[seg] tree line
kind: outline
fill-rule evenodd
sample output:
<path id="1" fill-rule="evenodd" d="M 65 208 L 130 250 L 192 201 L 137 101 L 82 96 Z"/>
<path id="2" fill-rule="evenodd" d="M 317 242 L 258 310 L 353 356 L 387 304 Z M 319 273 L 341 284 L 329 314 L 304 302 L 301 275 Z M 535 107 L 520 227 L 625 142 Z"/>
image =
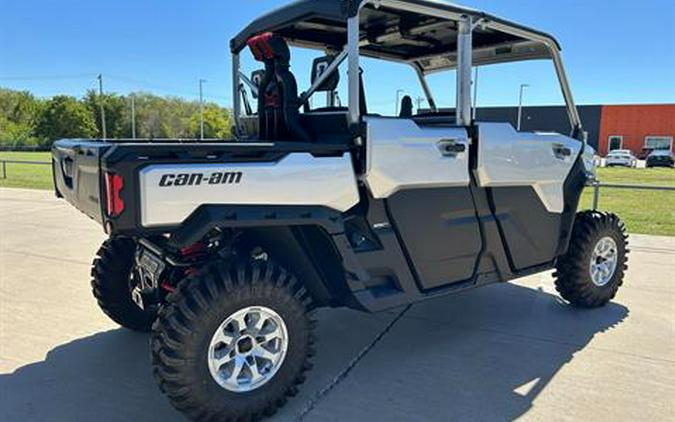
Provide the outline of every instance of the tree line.
<path id="1" fill-rule="evenodd" d="M 167 97 L 141 92 L 128 95 L 110 94 L 100 95 L 91 89 L 81 98 L 64 95 L 57 95 L 50 98 L 39 98 L 28 92 L 0 88 L 0 146 L 9 147 L 49 147 L 54 140 L 65 138 L 100 138 L 102 134 L 101 103 L 104 109 L 107 138 L 132 138 L 132 130 L 131 95 L 134 101 L 136 137 L 153 139 L 166 138 L 177 138 L 181 139 L 196 138 L 200 137 L 200 109 L 198 101 L 190 101 L 177 97 Z M 204 103 L 204 138 L 228 138 L 231 134 L 232 119 L 230 110 L 213 103 Z"/>

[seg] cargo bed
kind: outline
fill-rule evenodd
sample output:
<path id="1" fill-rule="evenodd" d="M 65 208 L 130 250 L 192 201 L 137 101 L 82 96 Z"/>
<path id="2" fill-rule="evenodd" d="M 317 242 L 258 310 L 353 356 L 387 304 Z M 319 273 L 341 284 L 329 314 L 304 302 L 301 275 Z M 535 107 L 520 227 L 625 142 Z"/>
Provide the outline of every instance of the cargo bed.
<path id="1" fill-rule="evenodd" d="M 222 164 L 235 166 L 244 163 L 275 163 L 294 153 L 304 153 L 311 157 L 342 157 L 350 149 L 345 145 L 285 142 L 213 141 L 208 142 L 175 140 L 157 142 L 145 141 L 60 140 L 54 143 L 52 150 L 53 179 L 57 196 L 62 197 L 86 215 L 103 225 L 108 233 L 135 234 L 171 230 L 175 223 L 144 225 L 141 207 L 143 187 L 139 175 L 145 169 L 164 165 L 168 168 L 184 167 L 189 169 L 191 165 L 217 165 Z M 126 212 L 117 214 L 115 207 L 126 207 Z"/>

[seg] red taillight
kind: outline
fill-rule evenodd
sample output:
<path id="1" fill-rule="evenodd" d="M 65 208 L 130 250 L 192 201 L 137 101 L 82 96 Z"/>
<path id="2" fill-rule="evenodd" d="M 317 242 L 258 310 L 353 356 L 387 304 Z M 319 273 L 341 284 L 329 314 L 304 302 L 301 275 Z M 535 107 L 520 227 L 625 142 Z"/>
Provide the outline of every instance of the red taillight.
<path id="1" fill-rule="evenodd" d="M 107 215 L 110 217 L 118 217 L 124 210 L 124 201 L 120 198 L 120 193 L 124 185 L 122 177 L 119 175 L 111 173 L 105 173 L 106 184 L 107 204 Z"/>

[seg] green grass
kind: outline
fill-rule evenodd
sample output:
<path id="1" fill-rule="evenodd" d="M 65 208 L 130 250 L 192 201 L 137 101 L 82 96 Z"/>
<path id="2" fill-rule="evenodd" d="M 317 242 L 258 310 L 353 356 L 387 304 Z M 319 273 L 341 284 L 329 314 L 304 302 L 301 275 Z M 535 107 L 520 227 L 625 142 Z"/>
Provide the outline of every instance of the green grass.
<path id="1" fill-rule="evenodd" d="M 629 232 L 634 233 L 675 236 L 675 191 L 652 191 L 624 189 L 601 188 L 598 209 L 614 212 L 626 223 Z M 675 169 L 663 168 L 638 169 L 622 168 L 601 168 L 598 172 L 598 177 L 601 183 L 644 184 L 675 187 Z M 580 209 L 589 209 L 592 205 L 593 189 L 587 188 L 584 192 L 580 205 Z"/>
<path id="2" fill-rule="evenodd" d="M 598 209 L 611 211 L 617 214 L 626 222 L 629 232 L 662 235 L 675 236 L 675 192 L 665 191 L 646 191 L 602 188 Z M 600 182 L 611 183 L 663 185 L 675 187 L 675 169 L 660 168 L 650 169 L 602 168 L 597 171 Z M 7 164 L 7 179 L 0 179 L 0 187 L 10 187 L 40 189 L 52 189 L 51 166 Z M 51 158 L 50 152 L 0 152 L 0 159 L 24 160 L 49 162 Z M 586 189 L 583 195 L 580 209 L 590 209 L 592 202 L 592 189 Z"/>
<path id="3" fill-rule="evenodd" d="M 51 166 L 43 165 L 16 164 L 8 163 L 6 165 L 7 178 L 3 180 L 0 172 L 0 187 L 7 187 L 37 189 L 49 190 L 53 188 L 51 170 Z M 0 159 L 46 162 L 51 163 L 51 152 L 8 152 L 0 151 Z"/>

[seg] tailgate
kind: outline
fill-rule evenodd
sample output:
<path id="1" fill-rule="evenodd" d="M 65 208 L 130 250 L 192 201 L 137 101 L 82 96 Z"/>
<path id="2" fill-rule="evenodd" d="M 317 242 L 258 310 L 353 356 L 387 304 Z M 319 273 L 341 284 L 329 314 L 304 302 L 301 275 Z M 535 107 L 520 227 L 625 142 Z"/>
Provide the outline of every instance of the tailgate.
<path id="1" fill-rule="evenodd" d="M 105 142 L 74 140 L 61 140 L 54 143 L 52 150 L 52 162 L 54 183 L 57 195 L 64 198 L 75 207 L 96 221 L 102 223 L 102 204 L 103 198 L 101 192 L 100 161 L 101 157 L 111 145 Z"/>

